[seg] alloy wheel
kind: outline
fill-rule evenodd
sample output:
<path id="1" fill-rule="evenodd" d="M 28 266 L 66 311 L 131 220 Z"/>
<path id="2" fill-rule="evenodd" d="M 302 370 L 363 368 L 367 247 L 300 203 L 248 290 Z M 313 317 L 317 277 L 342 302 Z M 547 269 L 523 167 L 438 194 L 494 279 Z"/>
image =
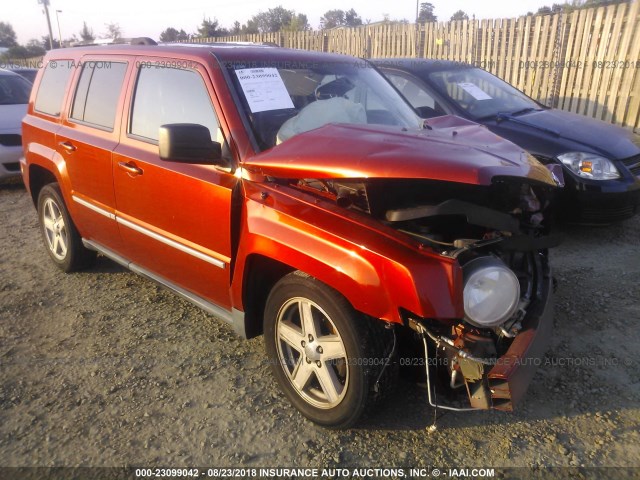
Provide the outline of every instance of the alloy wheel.
<path id="1" fill-rule="evenodd" d="M 333 408 L 342 401 L 348 389 L 349 379 L 348 359 L 344 343 L 333 321 L 321 307 L 309 299 L 297 297 L 288 300 L 279 310 L 276 325 L 276 340 L 280 362 L 292 386 L 301 397 L 310 404 L 318 408 L 325 409 Z"/>

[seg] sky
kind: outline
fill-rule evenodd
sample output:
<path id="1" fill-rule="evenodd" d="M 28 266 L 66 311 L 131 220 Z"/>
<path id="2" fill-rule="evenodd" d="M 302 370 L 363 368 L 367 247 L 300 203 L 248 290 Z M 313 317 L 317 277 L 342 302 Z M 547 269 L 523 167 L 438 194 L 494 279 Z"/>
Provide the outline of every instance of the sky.
<path id="1" fill-rule="evenodd" d="M 124 37 L 134 37 L 145 36 L 157 39 L 162 31 L 168 27 L 183 29 L 188 33 L 194 33 L 204 17 L 218 20 L 221 26 L 230 28 L 236 20 L 243 24 L 254 14 L 282 4 L 284 8 L 306 14 L 313 29 L 317 29 L 322 15 L 328 10 L 354 8 L 363 20 L 380 21 L 386 13 L 393 19 L 415 21 L 416 0 L 391 1 L 387 0 L 327 0 L 305 3 L 298 0 L 181 0 L 177 2 L 162 2 L 147 0 L 111 0 L 100 2 L 93 0 L 50 0 L 50 13 L 54 38 L 58 38 L 58 19 L 63 40 L 74 34 L 78 37 L 84 20 L 99 38 L 106 30 L 105 23 L 118 23 Z M 477 18 L 504 18 L 515 17 L 537 10 L 540 6 L 553 4 L 553 0 L 431 0 L 438 20 L 447 21 L 455 11 L 462 9 L 471 17 L 474 13 Z M 19 41 L 23 45 L 33 38 L 40 38 L 47 34 L 46 20 L 38 0 L 4 0 L 0 15 L 0 21 L 11 23 Z"/>

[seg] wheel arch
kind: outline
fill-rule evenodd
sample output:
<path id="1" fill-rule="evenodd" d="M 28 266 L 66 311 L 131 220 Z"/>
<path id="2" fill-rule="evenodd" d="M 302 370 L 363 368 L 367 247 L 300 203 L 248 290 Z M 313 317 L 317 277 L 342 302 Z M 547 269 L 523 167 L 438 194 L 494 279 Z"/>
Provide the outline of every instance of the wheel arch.
<path id="1" fill-rule="evenodd" d="M 282 262 L 263 255 L 254 253 L 248 256 L 245 261 L 243 277 L 242 300 L 244 311 L 244 325 L 246 338 L 253 338 L 263 334 L 263 314 L 269 294 L 277 282 L 286 275 L 296 270 L 295 268 Z"/>
<path id="2" fill-rule="evenodd" d="M 316 279 L 345 299 L 355 311 L 359 311 L 345 294 L 323 276 L 319 276 L 315 268 L 299 268 L 259 253 L 252 253 L 246 257 L 243 271 L 242 304 L 244 308 L 244 336 L 249 339 L 263 334 L 263 328 L 264 312 L 269 294 L 278 281 L 290 273 L 297 271 Z"/>
<path id="3" fill-rule="evenodd" d="M 34 206 L 37 206 L 38 198 L 40 192 L 44 186 L 50 183 L 60 183 L 56 175 L 49 169 L 37 164 L 31 164 L 28 169 L 29 171 L 28 184 L 29 190 Z"/>

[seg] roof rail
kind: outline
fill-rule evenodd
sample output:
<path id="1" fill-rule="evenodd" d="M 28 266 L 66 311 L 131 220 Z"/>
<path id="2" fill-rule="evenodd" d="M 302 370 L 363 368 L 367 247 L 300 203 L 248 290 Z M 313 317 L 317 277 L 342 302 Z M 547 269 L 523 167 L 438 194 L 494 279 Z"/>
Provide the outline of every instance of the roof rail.
<path id="1" fill-rule="evenodd" d="M 159 44 L 156 41 L 148 37 L 136 37 L 132 38 L 119 39 L 113 41 L 114 44 L 119 44 L 121 43 L 133 45 L 152 45 L 154 46 Z M 120 42 L 121 39 L 124 42 Z"/>
<path id="2" fill-rule="evenodd" d="M 99 46 L 110 45 L 158 45 L 156 41 L 148 37 L 132 37 L 130 38 L 102 39 L 95 40 L 90 42 L 86 42 L 84 41 L 72 43 L 71 47 Z"/>
<path id="3" fill-rule="evenodd" d="M 271 42 L 261 42 L 239 41 L 221 41 L 201 42 L 187 41 L 185 42 L 162 42 L 158 45 L 169 46 L 182 46 L 195 47 L 218 46 L 248 46 L 269 47 L 273 47 L 282 48 L 277 43 Z"/>

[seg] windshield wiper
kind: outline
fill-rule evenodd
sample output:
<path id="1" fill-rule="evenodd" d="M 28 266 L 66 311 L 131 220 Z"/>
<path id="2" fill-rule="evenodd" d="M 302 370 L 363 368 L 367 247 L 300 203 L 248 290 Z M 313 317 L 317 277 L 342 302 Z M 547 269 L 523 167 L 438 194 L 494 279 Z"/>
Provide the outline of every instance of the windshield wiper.
<path id="1" fill-rule="evenodd" d="M 508 117 L 515 116 L 531 112 L 532 111 L 539 111 L 543 110 L 538 108 L 532 107 L 528 107 L 521 109 L 514 112 L 500 112 L 496 114 L 496 117 Z"/>
<path id="2" fill-rule="evenodd" d="M 531 111 L 542 111 L 542 109 L 531 108 L 528 108 L 512 113 L 505 112 L 503 113 L 500 112 L 495 115 L 496 122 L 504 121 L 505 120 L 537 129 L 538 130 L 558 136 L 561 134 L 558 131 L 533 123 L 528 122 L 525 120 L 517 118 L 515 115 L 525 113 Z"/>
<path id="3" fill-rule="evenodd" d="M 512 112 L 499 112 L 492 114 L 476 118 L 475 121 L 482 121 L 486 120 L 495 119 L 499 121 L 502 120 L 507 120 L 515 116 L 521 115 L 533 111 L 542 111 L 542 109 L 533 107 L 528 107 Z"/>

